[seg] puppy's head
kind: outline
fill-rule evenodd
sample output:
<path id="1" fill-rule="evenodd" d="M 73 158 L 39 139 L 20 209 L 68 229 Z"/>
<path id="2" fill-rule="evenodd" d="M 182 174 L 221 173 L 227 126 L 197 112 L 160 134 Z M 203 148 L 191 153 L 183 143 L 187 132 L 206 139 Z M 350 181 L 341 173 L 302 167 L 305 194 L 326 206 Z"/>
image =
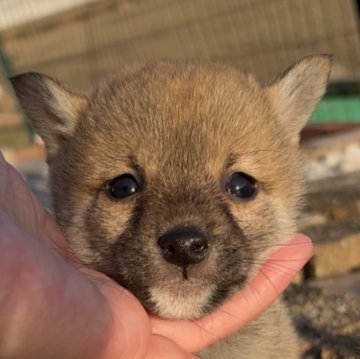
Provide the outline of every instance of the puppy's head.
<path id="1" fill-rule="evenodd" d="M 55 213 L 74 251 L 84 263 L 107 274 L 132 291 L 150 311 L 169 318 L 195 318 L 208 312 L 230 295 L 233 290 L 242 286 L 267 253 L 283 242 L 293 229 L 301 186 L 301 171 L 297 145 L 299 133 L 325 90 L 330 68 L 329 56 L 316 56 L 303 59 L 268 86 L 261 86 L 253 78 L 223 66 L 183 62 L 162 62 L 128 67 L 116 76 L 103 83 L 89 97 L 74 93 L 56 81 L 43 75 L 31 73 L 12 78 L 16 93 L 25 111 L 46 145 Z"/>

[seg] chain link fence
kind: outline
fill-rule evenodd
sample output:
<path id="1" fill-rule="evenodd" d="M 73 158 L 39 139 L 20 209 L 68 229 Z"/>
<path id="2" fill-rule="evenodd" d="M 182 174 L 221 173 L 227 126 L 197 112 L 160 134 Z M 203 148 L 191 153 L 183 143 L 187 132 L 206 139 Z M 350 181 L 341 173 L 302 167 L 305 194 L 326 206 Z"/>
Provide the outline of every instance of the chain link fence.
<path id="1" fill-rule="evenodd" d="M 0 34 L 1 62 L 8 76 L 10 72 L 40 71 L 80 88 L 87 88 L 105 76 L 114 72 L 125 63 L 167 58 L 203 59 L 230 64 L 244 71 L 255 73 L 261 81 L 267 81 L 280 71 L 304 56 L 316 53 L 329 53 L 334 55 L 334 65 L 328 94 L 312 117 L 312 122 L 360 122 L 360 47 L 358 2 L 353 0 L 100 0 L 64 0 L 60 3 L 49 0 L 0 0 Z"/>

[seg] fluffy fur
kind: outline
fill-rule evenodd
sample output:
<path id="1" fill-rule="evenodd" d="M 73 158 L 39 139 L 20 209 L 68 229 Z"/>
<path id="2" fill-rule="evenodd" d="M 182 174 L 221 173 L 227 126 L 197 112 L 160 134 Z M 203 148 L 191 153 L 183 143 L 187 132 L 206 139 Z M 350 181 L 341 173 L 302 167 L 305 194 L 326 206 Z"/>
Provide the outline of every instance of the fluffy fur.
<path id="1" fill-rule="evenodd" d="M 268 253 L 284 242 L 295 229 L 297 209 L 302 189 L 302 172 L 298 146 L 298 135 L 325 90 L 330 70 L 330 60 L 327 55 L 304 58 L 269 85 L 261 86 L 253 77 L 221 65 L 180 61 L 169 61 L 132 65 L 101 84 L 88 96 L 74 93 L 56 81 L 43 75 L 31 73 L 11 78 L 16 93 L 25 111 L 46 145 L 55 215 L 77 256 L 84 264 L 107 274 L 133 292 L 148 310 L 168 318 L 196 318 L 210 312 L 239 288 L 244 286 Z M 203 358 L 279 358 L 297 358 L 296 340 L 284 307 L 278 301 L 256 320 L 238 333 L 210 347 L 199 355 Z M 210 254 L 201 263 L 188 266 L 188 280 L 184 279 L 181 268 L 163 260 L 157 239 L 169 229 L 181 225 L 197 226 L 207 236 Z M 227 194 L 223 188 L 230 175 L 238 170 L 256 178 L 259 188 L 257 195 L 249 201 L 242 201 Z M 141 182 L 142 192 L 122 200 L 112 200 L 104 190 L 109 180 L 129 172 Z"/>

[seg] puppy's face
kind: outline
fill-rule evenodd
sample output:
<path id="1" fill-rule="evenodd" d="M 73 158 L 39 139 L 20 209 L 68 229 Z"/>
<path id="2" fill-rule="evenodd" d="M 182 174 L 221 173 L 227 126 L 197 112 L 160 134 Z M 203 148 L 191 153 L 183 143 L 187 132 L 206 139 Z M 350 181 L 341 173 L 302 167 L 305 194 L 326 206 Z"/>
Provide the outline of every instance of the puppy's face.
<path id="1" fill-rule="evenodd" d="M 329 57 L 319 56 L 304 59 L 271 85 L 262 88 L 252 77 L 242 75 L 235 70 L 216 65 L 181 62 L 163 62 L 129 67 L 117 76 L 99 86 L 91 96 L 82 96 L 71 92 L 54 80 L 39 74 L 20 75 L 12 79 L 17 94 L 33 124 L 46 143 L 55 211 L 75 253 L 86 264 L 109 275 L 134 293 L 150 311 L 169 318 L 195 318 L 207 313 L 245 283 L 256 267 L 270 251 L 283 242 L 293 230 L 301 183 L 301 168 L 298 157 L 297 142 L 298 134 L 324 91 L 330 68 Z"/>

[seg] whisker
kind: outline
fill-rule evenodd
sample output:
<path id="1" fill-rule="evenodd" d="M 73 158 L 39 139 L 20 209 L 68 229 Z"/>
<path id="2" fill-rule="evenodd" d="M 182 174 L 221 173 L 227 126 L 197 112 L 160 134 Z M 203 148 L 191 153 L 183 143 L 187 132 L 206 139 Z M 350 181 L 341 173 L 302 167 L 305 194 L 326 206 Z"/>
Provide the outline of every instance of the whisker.
<path id="1" fill-rule="evenodd" d="M 227 314 L 227 315 L 232 317 L 236 319 L 240 319 L 241 318 L 224 310 L 220 307 L 219 307 L 215 309 L 219 311 L 220 311 L 225 314 Z"/>
<path id="2" fill-rule="evenodd" d="M 209 334 L 218 340 L 222 339 L 220 337 L 209 330 L 203 327 L 195 320 L 191 320 L 192 323 L 194 324 L 203 331 Z M 211 313 L 210 315 L 212 315 Z"/>
<path id="3" fill-rule="evenodd" d="M 271 263 L 271 261 L 262 261 L 248 260 L 248 261 L 244 263 L 249 264 L 257 264 L 273 269 L 283 269 L 291 271 L 293 273 L 297 273 L 297 271 L 284 265 L 282 265 L 278 263 Z"/>
<path id="4" fill-rule="evenodd" d="M 248 289 L 249 288 L 253 296 L 256 300 L 259 305 L 261 302 L 260 294 L 255 290 L 254 291 L 253 283 L 249 283 Z"/>
<path id="5" fill-rule="evenodd" d="M 260 269 L 260 272 L 266 279 L 271 285 L 278 295 L 280 295 L 281 294 L 275 286 L 269 277 Z"/>

